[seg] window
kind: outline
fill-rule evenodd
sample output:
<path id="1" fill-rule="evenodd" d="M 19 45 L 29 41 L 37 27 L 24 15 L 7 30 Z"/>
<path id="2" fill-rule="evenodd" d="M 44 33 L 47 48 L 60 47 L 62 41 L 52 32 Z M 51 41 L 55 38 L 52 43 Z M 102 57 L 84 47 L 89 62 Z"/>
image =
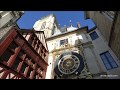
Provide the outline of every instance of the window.
<path id="1" fill-rule="evenodd" d="M 113 58 L 108 51 L 107 52 L 100 54 L 100 56 L 107 70 L 114 69 L 112 68 L 117 68 L 118 66 L 114 60 Z"/>
<path id="2" fill-rule="evenodd" d="M 45 29 L 46 22 L 43 22 L 41 26 L 41 30 L 44 29 Z"/>
<path id="3" fill-rule="evenodd" d="M 20 62 L 20 60 L 17 56 L 14 62 L 12 67 L 13 69 L 17 69 L 18 66 Z"/>
<path id="4" fill-rule="evenodd" d="M 9 48 L 13 50 L 13 51 L 19 46 L 13 41 L 9 46 Z"/>
<path id="5" fill-rule="evenodd" d="M 31 74 L 33 69 L 31 68 L 30 67 L 27 73 L 27 77 L 30 77 L 30 73 Z"/>
<path id="6" fill-rule="evenodd" d="M 23 63 L 20 71 L 22 73 L 24 73 L 25 70 L 28 65 L 25 63 Z"/>
<path id="7" fill-rule="evenodd" d="M 22 33 L 23 37 L 27 38 L 25 37 L 29 34 L 27 33 L 23 33 L 23 35 Z"/>
<path id="8" fill-rule="evenodd" d="M 14 53 L 12 52 L 8 49 L 2 54 L 1 59 L 1 61 L 9 62 L 8 61 L 10 58 Z"/>
<path id="9" fill-rule="evenodd" d="M 31 65 L 32 67 L 35 63 L 35 61 L 31 60 Z"/>
<path id="10" fill-rule="evenodd" d="M 98 38 L 98 36 L 96 32 L 95 31 L 91 33 L 90 32 L 90 36 L 92 40 L 94 40 Z"/>
<path id="11" fill-rule="evenodd" d="M 52 36 L 55 32 L 55 28 L 57 27 L 53 26 L 52 32 Z"/>
<path id="12" fill-rule="evenodd" d="M 63 39 L 65 40 L 60 40 L 60 46 L 68 43 L 68 39 Z"/>
<path id="13" fill-rule="evenodd" d="M 37 73 L 35 72 L 33 79 L 36 79 Z"/>
<path id="14" fill-rule="evenodd" d="M 64 45 L 64 40 L 60 40 L 60 45 Z"/>
<path id="15" fill-rule="evenodd" d="M 39 46 L 37 43 L 36 48 L 37 53 L 38 52 Z"/>
<path id="16" fill-rule="evenodd" d="M 22 49 L 18 54 L 19 57 L 23 58 L 25 54 L 25 53 Z"/>

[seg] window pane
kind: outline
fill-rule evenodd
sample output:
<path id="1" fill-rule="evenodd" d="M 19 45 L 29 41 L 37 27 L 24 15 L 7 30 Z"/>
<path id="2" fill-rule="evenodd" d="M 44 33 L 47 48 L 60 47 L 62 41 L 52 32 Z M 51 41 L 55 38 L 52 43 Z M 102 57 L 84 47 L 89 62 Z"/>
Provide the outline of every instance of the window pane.
<path id="1" fill-rule="evenodd" d="M 116 63 L 114 62 L 111 63 L 111 64 L 113 68 L 114 68 L 118 67 Z"/>
<path id="2" fill-rule="evenodd" d="M 64 45 L 64 44 L 68 43 L 68 39 L 63 39 L 65 40 L 60 40 L 60 45 Z"/>
<path id="3" fill-rule="evenodd" d="M 107 59 L 104 54 L 102 55 L 101 56 L 101 57 L 104 63 L 107 64 L 109 63 Z"/>
<path id="4" fill-rule="evenodd" d="M 37 73 L 35 72 L 33 79 L 37 79 L 36 78 Z"/>
<path id="5" fill-rule="evenodd" d="M 12 67 L 13 69 L 17 69 L 18 65 L 19 65 L 20 61 L 18 57 L 17 56 Z"/>
<path id="6" fill-rule="evenodd" d="M 64 44 L 64 40 L 61 40 L 60 43 L 60 45 L 63 45 Z"/>
<path id="7" fill-rule="evenodd" d="M 29 43 L 31 46 L 33 42 L 33 38 L 32 37 L 29 41 Z"/>
<path id="8" fill-rule="evenodd" d="M 30 67 L 27 73 L 27 77 L 30 77 L 30 75 L 32 71 L 32 69 Z"/>
<path id="9" fill-rule="evenodd" d="M 13 53 L 9 50 L 7 49 L 3 54 L 1 57 L 2 62 L 3 61 L 6 61 L 7 62 L 10 58 Z"/>
<path id="10" fill-rule="evenodd" d="M 65 39 L 65 43 L 68 43 L 68 39 Z"/>
<path id="11" fill-rule="evenodd" d="M 94 37 L 97 38 L 98 38 L 98 37 L 97 33 L 94 33 Z"/>
<path id="12" fill-rule="evenodd" d="M 109 62 L 114 62 L 113 58 L 112 57 L 108 51 L 106 54 L 105 52 L 106 57 L 108 58 Z"/>
<path id="13" fill-rule="evenodd" d="M 111 64 L 105 64 L 105 65 L 108 70 L 111 69 L 113 68 L 109 65 Z"/>
<path id="14" fill-rule="evenodd" d="M 95 31 L 91 33 L 90 32 L 91 39 L 94 40 L 98 38 L 98 36 L 96 32 Z"/>
<path id="15" fill-rule="evenodd" d="M 46 22 L 42 22 L 44 23 L 42 24 L 41 29 L 44 29 L 45 28 Z"/>
<path id="16" fill-rule="evenodd" d="M 103 59 L 103 61 L 106 65 L 107 64 L 109 63 L 107 59 L 105 59 L 107 58 Z"/>
<path id="17" fill-rule="evenodd" d="M 13 41 L 9 46 L 10 49 L 15 50 L 16 47 L 17 49 L 18 45 Z"/>
<path id="18" fill-rule="evenodd" d="M 55 32 L 55 26 L 53 26 L 52 32 L 52 36 Z"/>
<path id="19" fill-rule="evenodd" d="M 108 58 L 108 59 L 110 63 L 115 62 L 113 58 L 111 57 Z"/>
<path id="20" fill-rule="evenodd" d="M 26 54 L 25 53 L 22 49 L 18 54 L 19 57 L 24 58 L 22 57 Z"/>
<path id="21" fill-rule="evenodd" d="M 52 30 L 52 36 L 54 34 L 54 30 Z"/>
<path id="22" fill-rule="evenodd" d="M 24 73 L 25 70 L 28 65 L 25 63 L 23 63 L 23 64 L 20 71 L 22 73 Z"/>
<path id="23" fill-rule="evenodd" d="M 118 66 L 111 55 L 110 54 L 109 52 L 106 52 L 100 55 L 107 69 L 110 69 L 118 67 Z"/>
<path id="24" fill-rule="evenodd" d="M 112 56 L 111 56 L 109 52 L 107 52 L 106 55 L 112 67 L 114 68 L 118 67 Z"/>
<path id="25" fill-rule="evenodd" d="M 112 57 L 111 56 L 109 52 L 107 52 L 104 54 L 108 57 Z"/>

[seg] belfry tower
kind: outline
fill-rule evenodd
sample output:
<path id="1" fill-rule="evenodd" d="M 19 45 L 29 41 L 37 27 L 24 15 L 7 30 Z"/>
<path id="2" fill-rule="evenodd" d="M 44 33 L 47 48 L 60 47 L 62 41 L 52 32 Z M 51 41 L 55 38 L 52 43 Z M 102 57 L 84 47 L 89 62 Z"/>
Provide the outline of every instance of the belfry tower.
<path id="1" fill-rule="evenodd" d="M 82 45 L 83 41 L 81 43 L 81 41 L 83 38 L 87 28 L 86 27 L 80 30 L 79 32 L 78 28 L 80 28 L 80 22 L 78 25 L 79 27 L 73 27 L 71 20 L 70 21 L 70 25 L 69 27 L 65 26 L 64 27 L 60 29 L 55 17 L 53 14 L 47 15 L 49 16 L 44 17 L 37 21 L 36 22 L 33 27 L 36 31 L 44 31 L 48 47 L 49 53 L 48 62 L 49 66 L 48 66 L 46 75 L 46 79 L 61 78 L 65 79 L 74 78 L 72 79 L 81 78 L 92 78 L 92 77 L 87 67 L 83 53 L 83 49 Z"/>

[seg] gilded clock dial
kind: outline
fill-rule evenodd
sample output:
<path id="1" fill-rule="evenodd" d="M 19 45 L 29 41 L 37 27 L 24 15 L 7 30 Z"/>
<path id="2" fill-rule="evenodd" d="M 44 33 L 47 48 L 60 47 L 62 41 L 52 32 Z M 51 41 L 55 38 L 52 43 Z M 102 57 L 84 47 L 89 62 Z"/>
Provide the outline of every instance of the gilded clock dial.
<path id="1" fill-rule="evenodd" d="M 71 76 L 72 75 L 79 75 L 83 69 L 84 67 L 84 63 L 83 59 L 81 55 L 75 52 L 64 52 L 66 53 L 62 53 L 56 60 L 54 67 L 54 71 L 57 77 L 62 78 L 66 78 Z"/>
<path id="2" fill-rule="evenodd" d="M 63 57 L 62 57 L 60 61 L 59 60 L 58 69 L 59 69 L 61 73 L 68 74 L 70 74 L 76 71 L 80 64 L 80 60 L 74 55 L 67 55 Z"/>

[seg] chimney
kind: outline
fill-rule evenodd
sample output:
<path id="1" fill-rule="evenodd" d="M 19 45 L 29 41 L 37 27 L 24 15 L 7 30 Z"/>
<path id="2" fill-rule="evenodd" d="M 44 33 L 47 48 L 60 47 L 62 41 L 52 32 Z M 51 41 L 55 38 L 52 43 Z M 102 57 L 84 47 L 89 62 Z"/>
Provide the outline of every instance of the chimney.
<path id="1" fill-rule="evenodd" d="M 80 22 L 78 22 L 77 25 L 78 28 L 80 28 Z"/>

